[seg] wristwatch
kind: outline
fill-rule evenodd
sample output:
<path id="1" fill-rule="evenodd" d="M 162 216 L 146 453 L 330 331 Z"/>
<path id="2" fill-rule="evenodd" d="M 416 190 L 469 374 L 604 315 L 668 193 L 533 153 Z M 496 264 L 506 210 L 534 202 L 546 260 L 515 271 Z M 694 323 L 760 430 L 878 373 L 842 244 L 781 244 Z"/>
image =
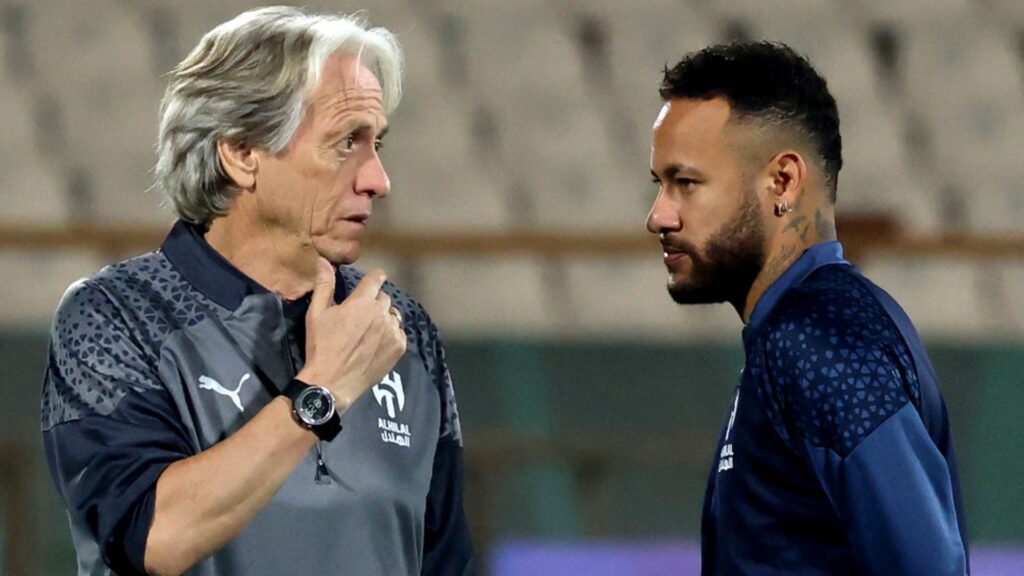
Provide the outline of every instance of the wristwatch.
<path id="1" fill-rule="evenodd" d="M 292 379 L 281 393 L 292 401 L 292 414 L 298 424 L 314 432 L 321 440 L 332 441 L 342 429 L 340 418 L 336 411 L 336 404 L 333 394 L 326 388 L 305 383 L 298 379 Z"/>

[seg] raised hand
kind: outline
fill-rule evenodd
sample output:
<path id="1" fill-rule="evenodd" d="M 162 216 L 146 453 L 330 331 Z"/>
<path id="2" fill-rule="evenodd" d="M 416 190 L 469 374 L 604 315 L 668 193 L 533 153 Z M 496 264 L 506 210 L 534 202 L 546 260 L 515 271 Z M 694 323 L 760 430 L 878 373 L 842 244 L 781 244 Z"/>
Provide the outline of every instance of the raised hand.
<path id="1" fill-rule="evenodd" d="M 329 388 L 335 397 L 338 411 L 343 412 L 369 388 L 376 384 L 390 371 L 405 352 L 407 344 L 400 313 L 392 307 L 390 296 L 382 290 L 386 277 L 384 270 L 376 269 L 369 272 L 349 296 L 340 304 L 334 304 L 335 270 L 327 260 L 320 258 L 317 265 L 317 278 L 306 319 L 306 365 L 296 377 L 304 382 Z"/>

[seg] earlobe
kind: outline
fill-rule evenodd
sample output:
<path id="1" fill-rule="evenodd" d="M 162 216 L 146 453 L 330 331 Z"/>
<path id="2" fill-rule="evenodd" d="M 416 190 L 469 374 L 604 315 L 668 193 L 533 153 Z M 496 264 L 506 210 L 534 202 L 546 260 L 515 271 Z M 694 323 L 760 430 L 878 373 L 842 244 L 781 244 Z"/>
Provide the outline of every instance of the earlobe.
<path id="1" fill-rule="evenodd" d="M 253 149 L 229 143 L 223 139 L 217 141 L 218 157 L 224 172 L 240 190 L 251 190 L 255 188 L 256 176 L 258 169 L 258 159 Z"/>

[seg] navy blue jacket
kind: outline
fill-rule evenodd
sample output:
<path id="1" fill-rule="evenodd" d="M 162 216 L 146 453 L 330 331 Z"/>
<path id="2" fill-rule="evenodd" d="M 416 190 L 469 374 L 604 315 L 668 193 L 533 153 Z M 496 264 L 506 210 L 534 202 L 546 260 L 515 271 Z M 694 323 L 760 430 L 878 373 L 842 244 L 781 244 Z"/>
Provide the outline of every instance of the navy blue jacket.
<path id="1" fill-rule="evenodd" d="M 841 244 L 833 242 L 813 246 L 769 288 L 758 303 L 743 333 L 746 362 L 728 420 L 723 428 L 709 478 L 702 522 L 703 575 L 855 575 L 947 576 L 968 574 L 968 554 L 956 460 L 945 406 L 935 374 L 913 325 L 894 300 L 843 259 Z"/>

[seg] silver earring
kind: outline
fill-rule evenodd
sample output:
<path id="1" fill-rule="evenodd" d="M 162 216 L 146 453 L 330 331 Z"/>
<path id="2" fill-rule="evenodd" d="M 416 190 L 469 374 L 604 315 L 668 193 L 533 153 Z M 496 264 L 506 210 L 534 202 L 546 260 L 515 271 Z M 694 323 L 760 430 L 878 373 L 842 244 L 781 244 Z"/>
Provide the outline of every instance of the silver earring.
<path id="1" fill-rule="evenodd" d="M 774 206 L 774 215 L 777 217 L 781 217 L 785 214 L 790 212 L 793 210 L 788 201 L 784 201 L 780 203 L 776 203 Z"/>

